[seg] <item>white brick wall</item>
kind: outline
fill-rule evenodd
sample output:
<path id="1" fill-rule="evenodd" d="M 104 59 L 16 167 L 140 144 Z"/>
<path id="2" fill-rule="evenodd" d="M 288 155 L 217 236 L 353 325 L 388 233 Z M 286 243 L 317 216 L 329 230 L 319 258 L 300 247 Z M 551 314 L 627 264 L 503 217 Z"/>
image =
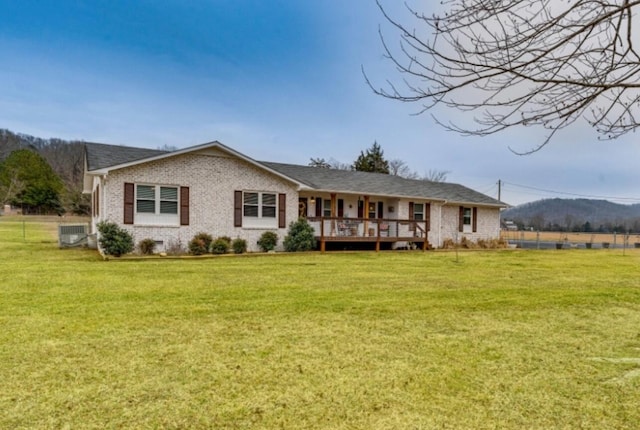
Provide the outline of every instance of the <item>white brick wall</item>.
<path id="1" fill-rule="evenodd" d="M 205 232 L 215 237 L 224 236 L 246 239 L 249 251 L 258 251 L 257 240 L 264 231 L 275 231 L 279 237 L 278 250 L 282 250 L 282 244 L 290 223 L 298 217 L 298 194 L 296 185 L 286 180 L 262 170 L 243 160 L 229 155 L 217 149 L 205 149 L 201 151 L 179 155 L 110 172 L 106 178 L 95 178 L 93 188 L 100 184 L 100 217 L 93 220 L 93 228 L 100 219 L 116 222 L 134 235 L 135 243 L 147 238 L 164 242 L 164 246 L 180 242 L 184 248 L 196 233 Z M 125 182 L 178 186 L 188 186 L 190 191 L 190 226 L 161 226 L 123 225 Z M 431 229 L 428 236 L 431 246 L 440 247 L 446 239 L 461 240 L 463 236 L 472 241 L 500 238 L 500 209 L 477 207 L 477 233 L 459 233 L 458 228 L 459 206 L 431 203 Z M 262 191 L 286 194 L 286 227 L 269 229 L 261 228 L 234 227 L 234 190 Z M 394 213 L 384 213 L 385 218 L 408 219 L 409 199 L 371 199 L 375 201 L 380 200 L 385 201 L 385 212 L 390 205 L 394 206 Z M 344 201 L 345 216 L 357 217 L 357 196 L 339 195 Z M 311 194 L 317 197 L 331 198 L 323 193 Z M 315 208 L 310 204 L 309 215 L 314 216 Z"/>
<path id="2" fill-rule="evenodd" d="M 101 219 L 115 222 L 132 233 L 136 244 L 143 239 L 149 238 L 164 242 L 165 246 L 172 242 L 180 241 L 185 247 L 195 234 L 205 231 L 214 237 L 225 236 L 246 239 L 249 251 L 260 250 L 256 243 L 262 232 L 269 230 L 275 231 L 279 236 L 278 249 L 282 249 L 282 243 L 287 232 L 289 223 L 297 219 L 298 197 L 296 185 L 255 167 L 246 161 L 227 155 L 220 151 L 210 149 L 197 152 L 179 155 L 110 172 L 101 186 L 101 193 L 104 197 L 101 203 Z M 188 186 L 190 190 L 190 226 L 159 226 L 123 225 L 124 201 L 124 182 L 180 186 Z M 234 190 L 266 191 L 286 194 L 286 221 L 287 227 L 283 229 L 254 229 L 234 227 Z"/>
<path id="3" fill-rule="evenodd" d="M 438 245 L 440 247 L 445 240 L 450 239 L 458 242 L 464 237 L 475 243 L 478 239 L 498 239 L 500 235 L 500 210 L 496 208 L 488 208 L 478 207 L 477 212 L 477 232 L 473 232 L 463 233 L 459 232 L 459 205 L 446 205 L 442 207 L 441 241 Z M 432 225 L 432 231 L 435 226 Z M 471 207 L 470 205 L 465 207 Z"/>

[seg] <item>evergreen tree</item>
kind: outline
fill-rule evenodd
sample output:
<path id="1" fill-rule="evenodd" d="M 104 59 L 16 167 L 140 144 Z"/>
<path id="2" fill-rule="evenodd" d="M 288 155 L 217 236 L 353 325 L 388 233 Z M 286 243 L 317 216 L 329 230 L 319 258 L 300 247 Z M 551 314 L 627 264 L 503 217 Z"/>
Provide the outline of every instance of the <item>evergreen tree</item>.
<path id="1" fill-rule="evenodd" d="M 353 164 L 353 169 L 357 171 L 373 172 L 389 174 L 389 162 L 384 157 L 384 153 L 379 144 L 375 140 L 373 146 L 365 151 L 366 153 L 362 151 L 359 156 Z"/>
<path id="2" fill-rule="evenodd" d="M 14 205 L 23 207 L 27 212 L 48 213 L 54 212 L 60 214 L 64 212 L 60 200 L 60 194 L 64 189 L 63 183 L 44 158 L 37 153 L 26 149 L 20 149 L 12 152 L 0 165 L 0 198 L 3 203 L 10 203 Z"/>

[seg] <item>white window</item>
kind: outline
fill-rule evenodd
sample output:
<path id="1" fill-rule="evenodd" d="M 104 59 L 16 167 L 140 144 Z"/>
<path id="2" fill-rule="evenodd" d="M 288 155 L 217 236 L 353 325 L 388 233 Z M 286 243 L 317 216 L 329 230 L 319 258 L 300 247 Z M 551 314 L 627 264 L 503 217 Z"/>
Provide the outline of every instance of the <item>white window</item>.
<path id="1" fill-rule="evenodd" d="M 243 225 L 250 227 L 277 227 L 277 194 L 268 192 L 249 192 L 245 191 L 243 194 Z"/>
<path id="2" fill-rule="evenodd" d="M 176 225 L 179 223 L 178 212 L 178 187 L 155 185 L 146 185 L 136 184 L 135 206 L 136 216 L 136 224 L 165 225 Z"/>
<path id="3" fill-rule="evenodd" d="M 424 204 L 422 203 L 415 203 L 414 206 L 414 220 L 418 220 L 421 221 L 425 219 L 424 216 Z"/>
<path id="4" fill-rule="evenodd" d="M 472 222 L 472 209 L 470 208 L 463 208 L 463 225 L 466 226 L 471 226 Z"/>
<path id="5" fill-rule="evenodd" d="M 331 200 L 329 199 L 323 199 L 322 204 L 323 202 L 323 216 L 326 217 L 330 217 L 332 216 L 331 209 Z"/>
<path id="6" fill-rule="evenodd" d="M 467 207 L 463 207 L 461 213 L 462 217 L 461 222 L 462 220 L 462 227 L 460 231 L 465 233 L 469 233 L 473 232 L 473 220 L 474 212 L 472 208 Z"/>

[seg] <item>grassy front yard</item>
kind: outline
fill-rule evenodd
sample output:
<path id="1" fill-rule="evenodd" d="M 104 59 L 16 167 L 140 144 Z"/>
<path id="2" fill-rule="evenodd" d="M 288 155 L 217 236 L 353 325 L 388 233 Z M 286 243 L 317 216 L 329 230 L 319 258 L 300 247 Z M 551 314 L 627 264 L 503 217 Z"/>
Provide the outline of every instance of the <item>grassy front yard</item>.
<path id="1" fill-rule="evenodd" d="M 58 250 L 54 230 L 45 223 L 31 224 L 23 236 L 22 223 L 0 220 L 0 428 L 217 428 L 221 429 L 276 428 L 378 429 L 485 428 L 636 428 L 640 418 L 640 252 L 611 250 L 505 251 L 460 253 L 436 252 L 403 252 L 276 255 L 211 258 L 102 261 L 94 251 Z"/>

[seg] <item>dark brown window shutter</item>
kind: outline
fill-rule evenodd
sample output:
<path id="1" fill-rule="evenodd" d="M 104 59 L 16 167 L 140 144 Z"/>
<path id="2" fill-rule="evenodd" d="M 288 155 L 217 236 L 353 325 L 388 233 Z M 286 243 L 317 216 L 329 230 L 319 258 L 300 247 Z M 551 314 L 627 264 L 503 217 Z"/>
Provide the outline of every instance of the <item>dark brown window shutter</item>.
<path id="1" fill-rule="evenodd" d="M 243 204 L 242 199 L 243 195 L 242 191 L 234 191 L 234 227 L 242 227 L 243 209 Z"/>
<path id="2" fill-rule="evenodd" d="M 460 206 L 459 211 L 459 232 L 463 232 L 464 222 L 464 207 Z"/>
<path id="3" fill-rule="evenodd" d="M 429 231 L 430 231 L 430 221 L 431 209 L 431 205 L 430 203 L 426 203 L 425 206 L 425 216 L 426 230 Z"/>
<path id="4" fill-rule="evenodd" d="M 472 230 L 473 232 L 477 232 L 477 207 L 473 207 L 472 216 Z"/>
<path id="5" fill-rule="evenodd" d="M 409 216 L 408 216 L 410 220 L 413 220 L 415 216 L 414 207 L 414 202 L 409 202 Z M 409 231 L 415 231 L 415 225 L 414 223 L 410 223 L 409 226 Z"/>
<path id="6" fill-rule="evenodd" d="M 360 200 L 358 200 L 357 217 L 359 218 L 363 218 L 364 216 L 364 201 Z"/>
<path id="7" fill-rule="evenodd" d="M 134 199 L 135 195 L 134 190 L 134 183 L 124 183 L 124 224 L 134 224 Z"/>
<path id="8" fill-rule="evenodd" d="M 285 228 L 286 226 L 286 194 L 282 193 L 279 194 L 278 207 L 278 227 L 281 228 Z"/>
<path id="9" fill-rule="evenodd" d="M 189 225 L 190 219 L 190 204 L 189 187 L 180 187 L 180 225 Z"/>
<path id="10" fill-rule="evenodd" d="M 344 215 L 344 200 L 342 199 L 338 199 L 337 203 L 338 207 L 338 212 L 337 216 L 339 217 L 343 217 Z"/>
<path id="11" fill-rule="evenodd" d="M 378 210 L 377 217 L 378 219 L 382 219 L 383 217 L 383 209 L 384 205 L 383 202 L 378 202 Z"/>
<path id="12" fill-rule="evenodd" d="M 315 211 L 316 217 L 320 217 L 323 215 L 322 211 L 323 207 L 322 200 L 321 198 L 317 197 L 315 201 L 316 201 L 315 205 Z"/>

